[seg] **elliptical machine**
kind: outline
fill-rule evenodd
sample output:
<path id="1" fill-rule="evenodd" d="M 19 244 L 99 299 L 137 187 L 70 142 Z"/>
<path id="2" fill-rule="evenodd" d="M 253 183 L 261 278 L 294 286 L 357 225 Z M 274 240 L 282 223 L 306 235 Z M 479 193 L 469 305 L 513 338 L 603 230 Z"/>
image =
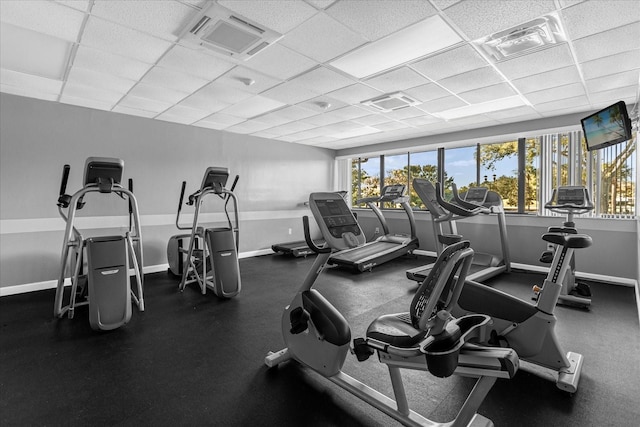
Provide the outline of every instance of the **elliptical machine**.
<path id="1" fill-rule="evenodd" d="M 197 282 L 203 295 L 209 287 L 218 296 L 224 298 L 230 298 L 238 294 L 241 289 L 241 283 L 238 256 L 238 245 L 239 223 L 237 198 L 233 192 L 239 178 L 237 175 L 230 189 L 225 188 L 229 175 L 228 169 L 221 167 L 209 167 L 205 172 L 200 189 L 188 196 L 186 204 L 195 207 L 193 222 L 191 227 L 181 226 L 179 222 L 187 181 L 183 181 L 176 219 L 176 227 L 181 230 L 191 230 L 190 234 L 175 235 L 169 240 L 167 249 L 170 271 L 182 275 L 179 288 L 182 292 L 188 284 Z M 207 228 L 200 225 L 200 211 L 204 198 L 209 195 L 216 195 L 225 201 L 224 209 L 228 225 L 224 227 Z M 228 210 L 229 199 L 233 201 L 235 218 L 232 223 Z M 183 249 L 184 238 L 189 238 L 189 245 L 187 250 Z"/>
<path id="2" fill-rule="evenodd" d="M 561 186 L 554 190 L 550 201 L 545 204 L 545 208 L 557 213 L 566 214 L 567 218 L 562 226 L 553 226 L 548 228 L 548 232 L 553 233 L 560 233 L 566 235 L 577 234 L 574 219 L 574 215 L 587 213 L 594 209 L 594 206 L 590 199 L 588 190 L 582 186 Z M 562 283 L 562 288 L 557 303 L 576 307 L 589 308 L 591 304 L 591 291 L 589 285 L 585 283 L 576 282 L 575 277 L 575 253 L 569 261 L 569 269 Z M 544 251 L 540 257 L 540 261 L 548 264 L 552 262 L 555 253 L 558 249 L 557 245 L 552 245 L 553 249 Z M 538 286 L 534 286 L 533 290 L 537 298 L 541 290 Z"/>
<path id="3" fill-rule="evenodd" d="M 90 157 L 85 161 L 84 186 L 71 196 L 65 193 L 70 170 L 69 164 L 64 166 L 59 198 L 57 203 L 59 213 L 66 223 L 60 266 L 60 273 L 57 284 L 54 308 L 54 316 L 61 317 L 66 313 L 73 319 L 76 306 L 89 305 L 89 319 L 92 330 L 110 330 L 125 325 L 131 319 L 131 299 L 135 302 L 140 311 L 144 311 L 143 284 L 143 253 L 140 224 L 137 201 L 132 192 L 132 180 L 129 180 L 129 189 L 123 188 L 121 182 L 124 163 L 121 159 L 94 157 Z M 87 193 L 115 194 L 124 200 L 128 200 L 129 208 L 129 230 L 123 235 L 91 237 L 86 240 L 74 224 L 77 211 L 85 206 L 84 198 Z M 72 271 L 71 280 L 71 291 L 68 305 L 63 306 L 66 266 Z M 137 286 L 137 295 L 130 287 L 129 260 L 132 262 Z M 79 303 L 76 299 L 85 299 Z M 87 268 L 84 272 L 85 259 Z"/>
<path id="4" fill-rule="evenodd" d="M 318 254 L 302 285 L 283 313 L 281 327 L 287 348 L 267 355 L 264 363 L 271 368 L 287 360 L 294 359 L 405 425 L 412 426 L 493 426 L 492 422 L 476 412 L 497 378 L 513 378 L 518 368 L 518 357 L 512 349 L 483 347 L 470 343 L 484 339 L 479 334 L 491 319 L 485 315 L 471 315 L 456 319 L 450 315 L 450 310 L 459 296 L 474 253 L 467 241 L 454 244 L 443 250 L 427 279 L 422 283 L 411 304 L 409 312 L 382 316 L 370 324 L 365 338 L 355 339 L 353 350 L 359 361 L 364 361 L 376 351 L 380 361 L 388 366 L 396 400 L 388 397 L 340 371 L 350 348 L 351 333 L 349 325 L 340 312 L 313 287 L 314 282 L 324 269 L 333 251 L 360 246 L 365 243 L 364 233 L 343 199 L 337 193 L 311 193 L 309 201 L 310 208 L 327 244 L 319 249 L 310 237 L 308 219 L 304 217 L 303 222 L 307 244 Z M 436 423 L 409 409 L 401 374 L 402 368 L 427 371 L 438 377 L 447 377 L 453 374 L 478 378 L 476 384 L 454 420 L 449 423 Z"/>

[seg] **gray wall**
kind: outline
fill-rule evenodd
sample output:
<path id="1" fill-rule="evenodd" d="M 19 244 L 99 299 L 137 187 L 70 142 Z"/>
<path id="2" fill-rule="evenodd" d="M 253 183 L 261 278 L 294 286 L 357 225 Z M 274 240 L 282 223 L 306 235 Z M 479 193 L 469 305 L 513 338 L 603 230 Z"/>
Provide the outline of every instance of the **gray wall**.
<path id="1" fill-rule="evenodd" d="M 580 272 L 633 280 L 639 280 L 638 262 L 639 250 L 638 220 L 618 220 L 575 217 L 575 221 L 578 231 L 589 235 L 593 238 L 593 245 L 588 248 L 576 250 L 576 269 Z M 540 239 L 549 226 L 561 225 L 563 217 L 540 217 L 529 215 L 507 215 L 506 220 L 511 258 L 511 262 L 539 266 L 548 266 L 539 262 L 539 256 L 546 248 L 546 243 Z M 500 250 L 496 217 L 492 215 L 481 215 L 457 222 L 458 232 L 470 240 L 475 250 L 497 254 Z M 436 251 L 430 215 L 426 212 L 416 212 L 417 231 L 421 250 Z M 408 219 L 401 211 L 384 211 L 391 232 L 409 233 Z M 368 238 L 374 237 L 375 228 L 380 226 L 372 212 L 365 210 L 358 210 L 358 218 Z"/>
<path id="2" fill-rule="evenodd" d="M 85 160 L 90 156 L 118 157 L 125 161 L 124 179 L 133 178 L 143 226 L 145 265 L 152 266 L 166 263 L 166 241 L 177 231 L 173 225 L 182 180 L 186 180 L 188 193 L 197 190 L 207 166 L 227 166 L 232 176 L 241 175 L 236 192 L 240 205 L 240 254 L 269 249 L 272 243 L 302 238 L 300 217 L 307 212 L 301 205 L 310 192 L 331 190 L 334 171 L 334 151 L 165 122 L 3 94 L 0 98 L 0 287 L 56 280 L 64 226 L 56 206 L 63 164 L 71 164 L 68 192 L 72 193 L 81 187 Z M 127 207 L 116 198 L 92 195 L 81 215 L 89 217 L 84 224 L 95 230 L 88 230 L 87 235 L 121 232 L 127 223 Z M 210 202 L 202 212 L 219 212 L 222 205 Z M 118 223 L 111 223 L 114 214 Z"/>

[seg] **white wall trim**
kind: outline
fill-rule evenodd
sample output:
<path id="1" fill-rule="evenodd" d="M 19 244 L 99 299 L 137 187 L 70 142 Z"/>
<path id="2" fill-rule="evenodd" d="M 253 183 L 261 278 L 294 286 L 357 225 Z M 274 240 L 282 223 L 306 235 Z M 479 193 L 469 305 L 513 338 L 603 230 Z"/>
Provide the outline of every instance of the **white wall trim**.
<path id="1" fill-rule="evenodd" d="M 55 289 L 57 285 L 57 280 L 49 280 L 46 281 L 0 287 L 0 297 L 26 293 L 31 292 L 49 289 Z M 260 250 L 244 252 L 239 253 L 238 258 L 241 259 L 265 255 L 274 253 L 271 249 L 262 249 Z M 148 274 L 166 271 L 169 268 L 168 263 L 149 266 L 145 266 L 143 269 L 143 274 Z M 71 282 L 68 277 L 65 281 L 65 286 L 70 286 Z"/>
<path id="2" fill-rule="evenodd" d="M 38 232 L 65 231 L 66 223 L 60 218 L 32 218 L 30 219 L 8 219 L 0 220 L 0 235 Z M 129 222 L 128 216 L 91 216 L 89 217 L 76 217 L 75 224 L 78 229 L 99 229 L 127 227 Z M 301 209 L 295 210 L 261 211 L 239 212 L 240 221 L 254 221 L 280 219 L 296 219 L 301 217 Z M 142 226 L 162 226 L 175 224 L 175 215 L 141 215 L 140 220 Z M 226 216 L 222 213 L 204 213 L 199 216 L 201 222 L 205 223 L 220 222 L 226 222 Z M 189 226 L 193 221 L 193 213 L 186 213 L 181 216 L 181 225 Z"/>

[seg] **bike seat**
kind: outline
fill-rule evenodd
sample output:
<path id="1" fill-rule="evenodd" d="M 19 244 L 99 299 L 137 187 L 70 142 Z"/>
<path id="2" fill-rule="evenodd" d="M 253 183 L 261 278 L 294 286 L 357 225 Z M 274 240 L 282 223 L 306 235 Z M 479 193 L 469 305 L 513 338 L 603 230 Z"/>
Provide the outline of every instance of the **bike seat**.
<path id="1" fill-rule="evenodd" d="M 543 240 L 551 243 L 563 246 L 569 248 L 584 248 L 588 247 L 592 245 L 592 239 L 590 236 L 583 234 L 576 234 L 566 235 L 555 233 L 545 233 L 542 237 Z"/>

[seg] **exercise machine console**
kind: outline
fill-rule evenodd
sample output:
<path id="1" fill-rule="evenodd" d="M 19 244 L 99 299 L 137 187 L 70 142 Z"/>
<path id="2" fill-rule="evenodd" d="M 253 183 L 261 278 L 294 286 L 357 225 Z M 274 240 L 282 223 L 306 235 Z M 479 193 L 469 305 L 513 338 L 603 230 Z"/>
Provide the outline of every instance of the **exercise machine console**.
<path id="1" fill-rule="evenodd" d="M 493 426 L 492 421 L 476 413 L 478 408 L 493 385 L 498 378 L 512 378 L 519 366 L 518 357 L 512 349 L 479 346 L 473 343 L 480 338 L 476 335 L 491 319 L 485 315 L 472 315 L 459 318 L 452 317 L 449 311 L 459 296 L 473 253 L 468 242 L 460 242 L 447 248 L 438 259 L 432 272 L 419 289 L 410 306 L 409 312 L 381 316 L 371 323 L 364 338 L 356 338 L 351 349 L 351 330 L 345 318 L 313 285 L 326 266 L 332 252 L 361 246 L 365 243 L 364 233 L 343 199 L 335 193 L 312 193 L 310 197 L 310 208 L 326 242 L 325 246 L 319 249 L 311 239 L 307 217 L 303 218 L 307 244 L 319 254 L 293 299 L 283 312 L 281 326 L 286 348 L 277 352 L 269 352 L 264 363 L 271 368 L 288 360 L 294 360 L 309 368 L 405 425 L 412 426 Z M 401 376 L 401 369 L 422 370 L 442 378 L 455 374 L 477 378 L 476 383 L 454 420 L 449 423 L 436 423 L 410 409 Z M 350 349 L 362 363 L 373 353 L 378 353 L 379 361 L 388 366 L 395 399 L 392 399 L 343 372 L 342 367 Z"/>
<path id="2" fill-rule="evenodd" d="M 121 183 L 124 162 L 120 159 L 97 157 L 89 157 L 85 164 L 83 187 L 72 195 L 65 194 L 70 170 L 69 164 L 64 166 L 60 192 L 57 205 L 59 213 L 66 223 L 60 266 L 60 273 L 57 283 L 53 316 L 62 317 L 66 314 L 73 319 L 76 308 L 83 305 L 89 305 L 89 319 L 91 328 L 95 330 L 111 330 L 127 324 L 131 317 L 131 300 L 135 302 L 140 311 L 144 311 L 143 284 L 143 253 L 140 222 L 137 201 L 132 191 L 132 180 L 129 180 L 129 189 L 122 187 Z M 129 230 L 123 235 L 99 236 L 85 238 L 75 225 L 77 211 L 85 206 L 84 197 L 91 192 L 103 195 L 115 194 L 129 203 Z M 63 306 L 65 279 L 67 268 L 71 271 L 71 290 L 68 304 Z M 136 293 L 131 289 L 129 267 L 131 261 L 137 285 Z"/>

